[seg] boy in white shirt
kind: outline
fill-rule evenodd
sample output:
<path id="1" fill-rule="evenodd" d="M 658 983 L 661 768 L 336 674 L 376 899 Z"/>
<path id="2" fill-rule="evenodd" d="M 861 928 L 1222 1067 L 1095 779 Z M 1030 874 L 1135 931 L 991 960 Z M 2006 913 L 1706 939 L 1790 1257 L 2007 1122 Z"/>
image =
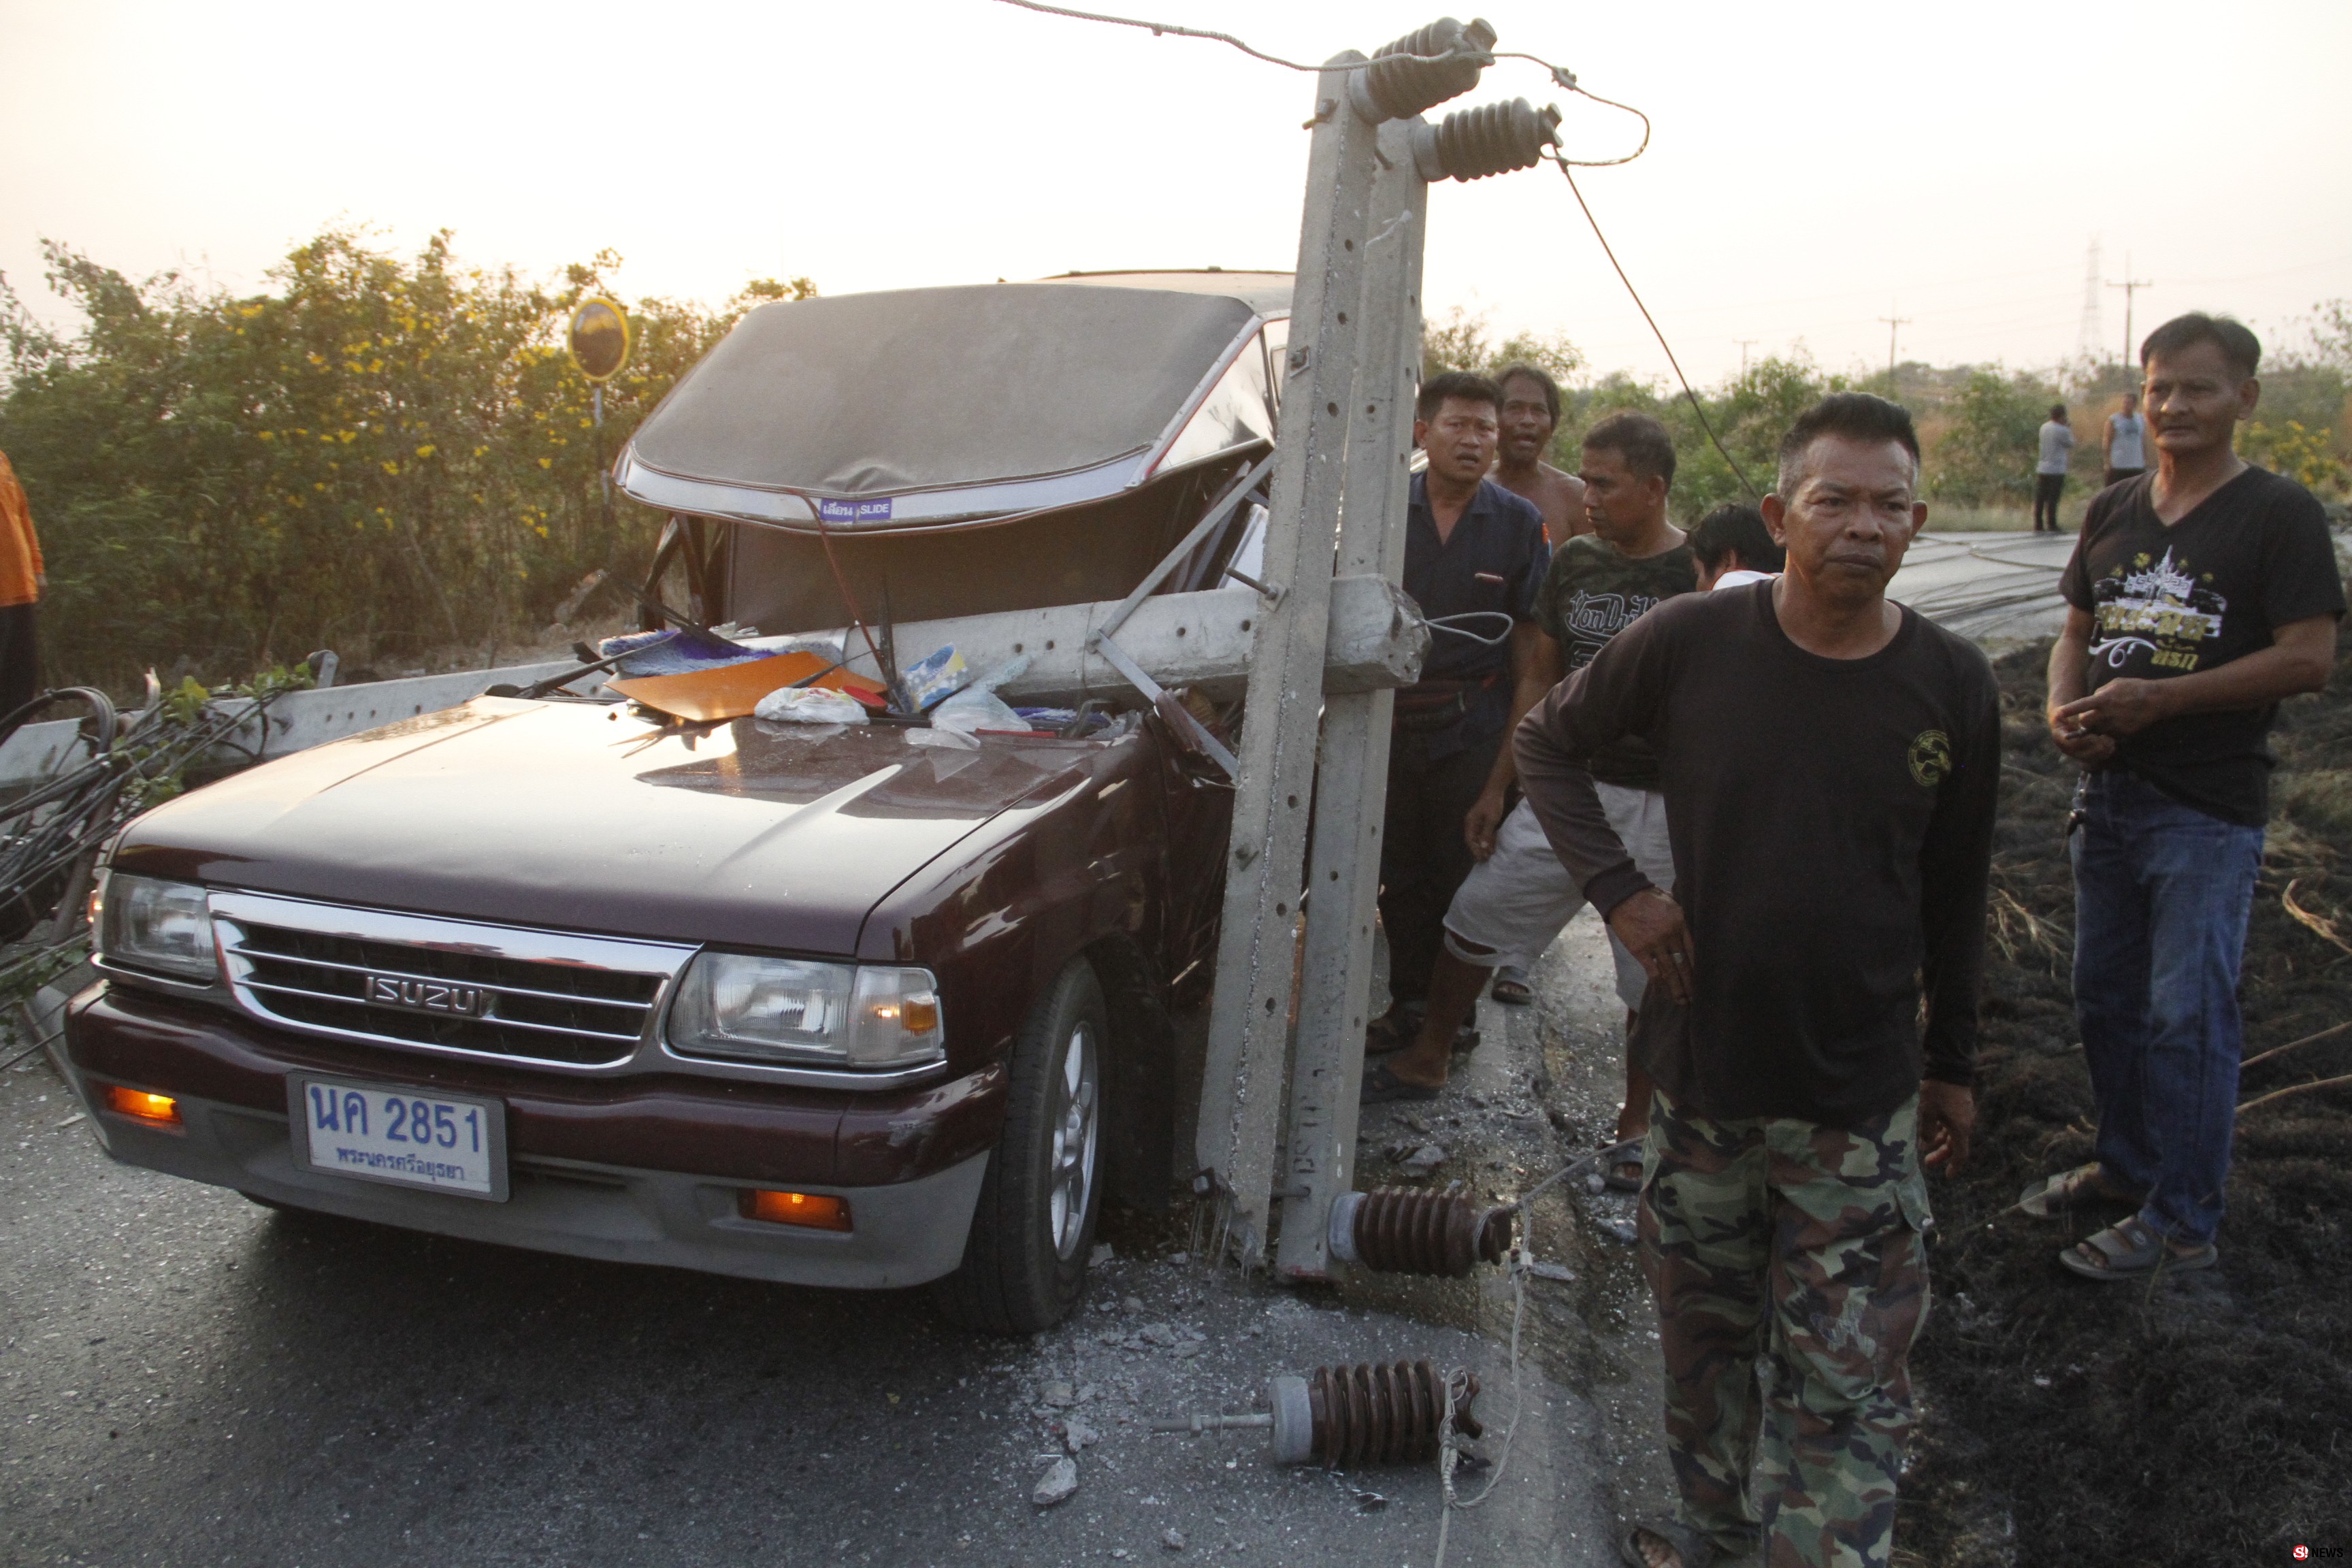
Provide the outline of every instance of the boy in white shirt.
<path id="1" fill-rule="evenodd" d="M 1754 505 L 1728 502 L 1709 511 L 1689 533 L 1688 542 L 1694 557 L 1698 592 L 1704 593 L 1736 587 L 1779 574 L 1785 565 L 1785 549 L 1772 540 L 1760 511 Z"/>

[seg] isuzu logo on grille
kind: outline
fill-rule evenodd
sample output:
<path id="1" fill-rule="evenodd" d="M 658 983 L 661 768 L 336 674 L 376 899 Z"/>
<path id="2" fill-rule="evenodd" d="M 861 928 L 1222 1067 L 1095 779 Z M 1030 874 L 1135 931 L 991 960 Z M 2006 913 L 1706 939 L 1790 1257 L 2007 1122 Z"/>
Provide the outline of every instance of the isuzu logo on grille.
<path id="1" fill-rule="evenodd" d="M 427 1013 L 475 1017 L 486 1016 L 497 993 L 483 987 L 400 976 L 372 974 L 363 976 L 363 998 L 366 1002 Z"/>

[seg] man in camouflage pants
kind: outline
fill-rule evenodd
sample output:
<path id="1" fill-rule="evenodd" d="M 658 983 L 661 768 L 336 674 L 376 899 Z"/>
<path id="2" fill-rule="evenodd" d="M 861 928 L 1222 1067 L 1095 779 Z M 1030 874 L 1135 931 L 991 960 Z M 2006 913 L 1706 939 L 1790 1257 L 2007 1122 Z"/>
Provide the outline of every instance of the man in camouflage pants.
<path id="1" fill-rule="evenodd" d="M 1916 1150 L 1917 1100 L 1853 1129 L 1839 1129 L 1791 1117 L 1713 1120 L 1681 1111 L 1661 1095 L 1653 1117 L 1641 1225 L 1643 1268 L 1659 1307 L 1666 1379 L 1666 1431 L 1686 1526 L 1731 1557 L 1751 1549 L 1758 1532 L 1748 1464 L 1776 1542 L 1771 1564 L 1885 1563 L 1895 1511 L 1897 1468 L 1912 1419 L 1906 1356 L 1927 1310 L 1927 1198 Z M 1769 1399 L 1759 1444 L 1757 1362 Z"/>
<path id="2" fill-rule="evenodd" d="M 1883 596 L 1927 509 L 1915 501 L 1919 447 L 1907 413 L 1878 398 L 1847 393 L 1823 400 L 1791 427 L 1763 515 L 1788 556 L 1783 576 L 1658 605 L 1529 713 L 1515 741 L 1522 787 L 1555 852 L 1650 978 L 1632 1046 L 1656 1085 L 1644 1154 L 1640 1239 L 1660 1315 L 1667 1438 L 1680 1494 L 1676 1519 L 1636 1525 L 1618 1544 L 1633 1568 L 1695 1568 L 1762 1549 L 1769 1568 L 1885 1568 L 1891 1555 L 1897 1479 L 1912 1416 L 1906 1361 L 1927 1309 L 1926 1169 L 1962 1163 L 1973 1122 L 1972 1073 L 2000 746 L 1998 690 L 1982 653 Z M 1628 734 L 1645 739 L 1658 757 L 1676 881 L 1671 897 L 1644 876 L 1604 813 L 1588 761 Z"/>

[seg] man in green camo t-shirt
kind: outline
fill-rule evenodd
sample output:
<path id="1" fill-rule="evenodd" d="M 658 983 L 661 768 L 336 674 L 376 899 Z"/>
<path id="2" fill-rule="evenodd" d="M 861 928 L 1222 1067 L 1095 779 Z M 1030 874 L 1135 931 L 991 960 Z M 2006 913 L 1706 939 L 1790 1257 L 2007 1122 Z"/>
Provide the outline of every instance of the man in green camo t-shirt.
<path id="1" fill-rule="evenodd" d="M 1549 661 L 1549 685 L 1586 666 L 1608 642 L 1659 601 L 1696 589 L 1696 563 L 1684 532 L 1667 520 L 1666 500 L 1676 460 L 1670 437 L 1661 423 L 1648 416 L 1621 413 L 1591 427 L 1580 453 L 1585 508 L 1595 531 L 1567 540 L 1556 552 L 1534 605 L 1539 661 Z M 1531 813 L 1521 804 L 1474 851 L 1479 859 L 1445 913 L 1444 949 L 1433 968 L 1426 1015 L 1419 1036 L 1366 1079 L 1366 1101 L 1433 1099 L 1446 1080 L 1455 1037 L 1489 971 L 1499 965 L 1525 966 L 1541 954 L 1585 901 L 1580 889 L 1561 865 Z M 1627 738 L 1591 764 L 1612 822 L 1649 879 L 1670 889 L 1674 873 L 1656 758 L 1639 738 Z M 1626 1098 L 1618 1121 L 1618 1141 L 1643 1136 L 1652 1085 L 1628 1059 Z M 1612 939 L 1620 996 L 1633 1019 L 1647 983 L 1643 967 Z M 1639 1162 L 1627 1160 L 1605 1178 L 1623 1191 L 1638 1185 Z"/>

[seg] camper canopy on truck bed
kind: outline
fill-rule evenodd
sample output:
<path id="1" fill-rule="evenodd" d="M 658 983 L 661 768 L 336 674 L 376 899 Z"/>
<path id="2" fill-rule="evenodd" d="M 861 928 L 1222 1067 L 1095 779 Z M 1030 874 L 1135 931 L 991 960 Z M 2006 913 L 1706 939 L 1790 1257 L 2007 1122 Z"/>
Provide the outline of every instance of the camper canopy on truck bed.
<path id="1" fill-rule="evenodd" d="M 1263 328 L 1287 316 L 1290 278 L 1284 274 L 1158 273 L 883 292 L 768 304 L 752 310 L 644 423 L 617 465 L 622 489 L 646 504 L 720 519 L 864 531 L 971 523 L 1113 497 L 1172 470 L 1272 438 L 1273 377 Z"/>
<path id="2" fill-rule="evenodd" d="M 1176 547 L 1214 499 L 1272 447 L 1292 280 L 1287 273 L 1103 273 L 1030 283 L 903 290 L 768 304 L 754 310 L 646 418 L 615 465 L 624 491 L 674 514 L 654 574 L 684 569 L 670 601 L 705 622 L 727 619 L 774 635 L 824 630 L 881 616 L 914 622 L 1121 599 Z M 1252 571 L 1259 531 L 1244 518 L 1186 558 L 1160 585 L 1168 593 L 1218 586 L 1229 563 Z"/>

